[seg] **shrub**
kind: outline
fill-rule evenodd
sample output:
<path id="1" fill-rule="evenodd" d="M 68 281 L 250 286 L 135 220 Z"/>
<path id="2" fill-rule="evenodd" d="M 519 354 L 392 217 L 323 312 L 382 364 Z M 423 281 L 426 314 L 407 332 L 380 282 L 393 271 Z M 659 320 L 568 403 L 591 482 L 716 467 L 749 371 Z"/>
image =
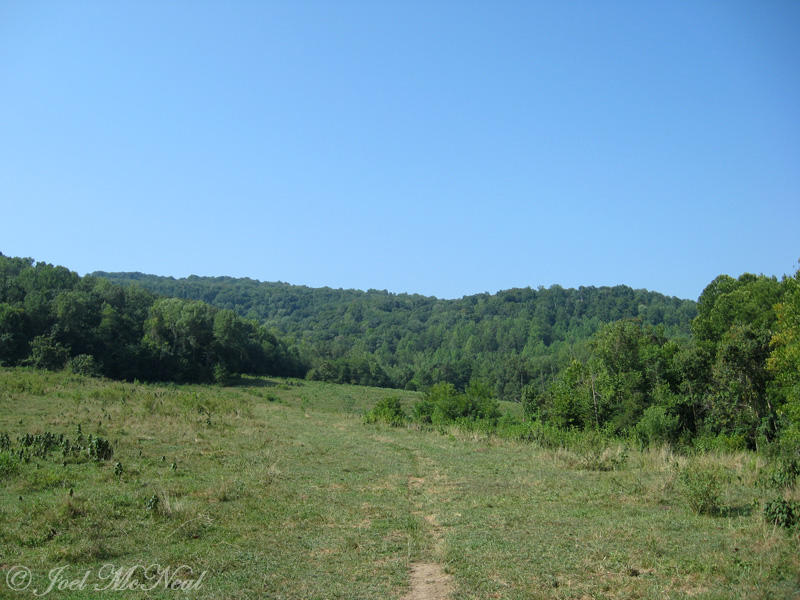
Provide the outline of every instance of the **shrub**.
<path id="1" fill-rule="evenodd" d="M 598 471 L 610 471 L 617 470 L 623 467 L 627 461 L 627 454 L 623 446 L 619 444 L 613 447 L 609 444 L 610 440 L 597 430 L 588 430 L 580 433 L 580 444 L 576 449 L 580 457 L 580 465 L 582 469 Z"/>
<path id="2" fill-rule="evenodd" d="M 522 422 L 511 414 L 506 413 L 497 420 L 496 429 L 496 433 L 499 437 L 516 440 L 524 441 L 529 430 L 529 424 Z"/>
<path id="3" fill-rule="evenodd" d="M 492 397 L 490 388 L 482 382 L 471 382 L 465 393 L 458 393 L 453 385 L 449 383 L 440 383 L 433 386 L 426 392 L 424 398 L 416 403 L 413 408 L 415 420 L 422 423 L 431 423 L 435 425 L 443 425 L 464 420 L 487 420 L 495 423 L 500 416 L 499 403 Z"/>
<path id="4" fill-rule="evenodd" d="M 433 402 L 427 398 L 423 398 L 415 403 L 412 408 L 412 416 L 414 421 L 425 424 L 430 424 L 432 421 L 432 417 L 435 406 Z"/>
<path id="5" fill-rule="evenodd" d="M 790 459 L 781 459 L 759 479 L 759 485 L 762 487 L 775 488 L 779 489 L 790 488 L 795 484 L 800 474 L 800 461 L 794 457 Z"/>
<path id="6" fill-rule="evenodd" d="M 720 513 L 722 508 L 721 501 L 721 494 L 723 486 L 727 479 L 723 470 L 719 467 L 708 467 L 699 465 L 695 463 L 689 463 L 680 473 L 678 478 L 687 501 L 692 510 L 698 514 L 716 515 Z"/>
<path id="7" fill-rule="evenodd" d="M 90 433 L 87 448 L 87 455 L 95 461 L 109 460 L 113 455 L 113 449 L 109 441 L 101 437 L 92 437 Z"/>
<path id="8" fill-rule="evenodd" d="M 213 378 L 216 384 L 224 386 L 228 385 L 233 381 L 233 375 L 226 365 L 222 363 L 215 363 L 213 370 Z"/>
<path id="9" fill-rule="evenodd" d="M 79 354 L 69 360 L 67 364 L 70 371 L 75 374 L 89 376 L 100 376 L 100 366 L 92 355 L 86 354 Z"/>
<path id="10" fill-rule="evenodd" d="M 694 443 L 695 449 L 702 453 L 714 451 L 729 452 L 734 452 L 747 449 L 747 442 L 744 436 L 740 434 L 727 434 L 721 433 L 717 435 L 703 434 L 695 438 Z"/>
<path id="11" fill-rule="evenodd" d="M 364 422 L 368 424 L 379 423 L 385 423 L 392 426 L 401 426 L 407 421 L 407 417 L 401 405 L 399 398 L 394 396 L 381 399 L 364 417 Z"/>
<path id="12" fill-rule="evenodd" d="M 521 401 L 523 409 L 523 415 L 528 419 L 534 420 L 540 417 L 540 409 L 539 405 L 540 401 L 538 387 L 534 384 L 529 384 L 524 386 L 521 395 Z"/>
<path id="13" fill-rule="evenodd" d="M 35 337 L 31 344 L 31 353 L 26 362 L 37 368 L 56 370 L 63 368 L 69 356 L 69 351 L 65 346 L 58 342 L 50 336 L 45 336 L 41 335 Z"/>
<path id="14" fill-rule="evenodd" d="M 460 394 L 449 396 L 444 396 L 438 399 L 435 404 L 431 420 L 434 425 L 442 425 L 453 422 L 460 418 L 469 416 L 469 407 L 465 396 Z"/>
<path id="15" fill-rule="evenodd" d="M 767 503 L 764 508 L 764 518 L 770 523 L 784 528 L 791 529 L 800 524 L 800 502 L 778 498 Z"/>
<path id="16" fill-rule="evenodd" d="M 650 406 L 644 412 L 642 417 L 634 428 L 635 435 L 643 447 L 665 443 L 671 443 L 676 440 L 679 430 L 679 417 L 676 415 L 668 415 L 664 406 Z"/>
<path id="17" fill-rule="evenodd" d="M 583 432 L 572 429 L 564 429 L 549 423 L 538 421 L 529 421 L 517 426 L 508 429 L 508 431 L 516 433 L 515 438 L 521 441 L 531 443 L 543 448 L 552 449 L 571 447 L 580 447 L 579 440 L 583 437 Z"/>

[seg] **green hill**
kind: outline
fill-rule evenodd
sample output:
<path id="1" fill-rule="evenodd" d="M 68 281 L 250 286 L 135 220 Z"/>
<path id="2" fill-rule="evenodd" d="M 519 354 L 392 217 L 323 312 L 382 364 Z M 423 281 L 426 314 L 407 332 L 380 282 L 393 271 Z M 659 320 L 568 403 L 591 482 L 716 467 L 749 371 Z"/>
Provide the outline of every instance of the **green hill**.
<path id="1" fill-rule="evenodd" d="M 94 276 L 125 285 L 134 284 L 161 295 L 206 302 L 256 320 L 277 331 L 299 346 L 305 361 L 314 366 L 309 377 L 328 381 L 419 389 L 444 380 L 463 389 L 471 379 L 478 378 L 491 382 L 500 398 L 519 399 L 523 387 L 530 383 L 545 385 L 570 358 L 586 354 L 585 342 L 605 324 L 625 318 L 639 318 L 645 325 L 662 326 L 667 337 L 689 337 L 691 320 L 697 315 L 696 303 L 626 286 L 565 288 L 511 289 L 492 294 L 482 293 L 450 301 L 414 294 L 307 287 L 278 282 L 262 282 L 247 278 L 189 276 L 181 279 L 143 274 L 95 272 Z"/>

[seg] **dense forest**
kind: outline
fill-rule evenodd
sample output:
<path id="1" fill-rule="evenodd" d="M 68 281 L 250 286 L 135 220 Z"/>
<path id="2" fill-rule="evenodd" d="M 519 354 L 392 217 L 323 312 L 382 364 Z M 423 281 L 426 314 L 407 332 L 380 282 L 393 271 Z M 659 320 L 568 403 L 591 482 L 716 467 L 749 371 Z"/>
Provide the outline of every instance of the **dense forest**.
<path id="1" fill-rule="evenodd" d="M 644 324 L 659 326 L 664 336 L 689 338 L 691 320 L 696 314 L 696 303 L 625 286 L 570 289 L 553 286 L 548 289 L 512 289 L 492 295 L 485 293 L 452 300 L 374 290 L 366 291 L 318 288 L 225 277 L 192 277 L 179 279 L 134 273 L 113 273 L 95 272 L 95 276 L 126 285 L 137 285 L 164 296 L 201 300 L 270 326 L 293 342 L 311 368 L 308 377 L 328 381 L 425 390 L 434 383 L 449 382 L 461 391 L 474 379 L 490 383 L 498 397 L 518 401 L 526 384 L 547 385 L 559 370 L 573 358 L 588 355 L 587 340 L 606 323 L 627 318 L 639 318 Z"/>
<path id="2" fill-rule="evenodd" d="M 264 326 L 203 302 L 158 297 L 140 287 L 123 287 L 95 277 L 81 277 L 65 268 L 25 258 L 9 258 L 0 254 L 0 366 L 26 365 L 50 369 L 68 367 L 78 373 L 103 375 L 120 379 L 165 380 L 184 382 L 226 381 L 235 373 L 243 373 L 303 376 L 306 370 L 297 353 Z"/>

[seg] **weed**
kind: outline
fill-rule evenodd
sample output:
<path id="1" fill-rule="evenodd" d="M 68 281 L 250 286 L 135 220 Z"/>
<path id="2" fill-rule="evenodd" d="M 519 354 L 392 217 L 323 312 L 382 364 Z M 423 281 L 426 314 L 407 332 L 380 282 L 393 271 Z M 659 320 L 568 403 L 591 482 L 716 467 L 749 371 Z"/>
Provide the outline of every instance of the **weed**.
<path id="1" fill-rule="evenodd" d="M 614 447 L 596 448 L 589 447 L 581 453 L 580 467 L 587 470 L 600 471 L 615 471 L 624 467 L 628 459 L 627 451 L 620 444 Z"/>
<path id="2" fill-rule="evenodd" d="M 148 512 L 154 512 L 158 509 L 160 502 L 158 495 L 154 494 L 148 498 L 145 507 Z"/>
<path id="3" fill-rule="evenodd" d="M 8 478 L 16 475 L 19 471 L 19 464 L 17 459 L 8 451 L 0 451 L 0 479 Z"/>
<path id="4" fill-rule="evenodd" d="M 88 442 L 87 451 L 88 456 L 94 460 L 98 461 L 105 460 L 109 460 L 113 455 L 113 449 L 109 441 L 98 436 L 93 438 L 90 433 Z"/>

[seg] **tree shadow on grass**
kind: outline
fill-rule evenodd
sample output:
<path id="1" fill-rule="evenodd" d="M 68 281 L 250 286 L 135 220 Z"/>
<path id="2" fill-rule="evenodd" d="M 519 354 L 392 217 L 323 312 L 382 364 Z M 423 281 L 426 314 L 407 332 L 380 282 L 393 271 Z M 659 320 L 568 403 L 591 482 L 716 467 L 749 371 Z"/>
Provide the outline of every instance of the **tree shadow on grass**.
<path id="1" fill-rule="evenodd" d="M 261 377 L 251 377 L 238 375 L 231 378 L 225 385 L 229 387 L 260 387 L 269 388 L 278 386 L 280 384 L 275 381 Z"/>
<path id="2" fill-rule="evenodd" d="M 743 504 L 745 505 L 726 506 L 721 508 L 717 516 L 729 518 L 744 517 L 750 516 L 753 512 L 753 506 L 750 504 Z"/>

